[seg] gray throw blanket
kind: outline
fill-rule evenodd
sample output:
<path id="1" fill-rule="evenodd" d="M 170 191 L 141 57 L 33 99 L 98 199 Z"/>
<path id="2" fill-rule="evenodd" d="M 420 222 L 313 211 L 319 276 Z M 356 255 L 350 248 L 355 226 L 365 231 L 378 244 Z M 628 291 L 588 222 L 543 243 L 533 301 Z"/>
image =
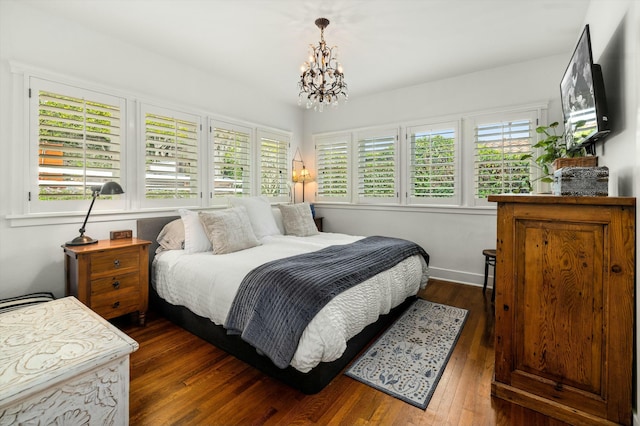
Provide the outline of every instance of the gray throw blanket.
<path id="1" fill-rule="evenodd" d="M 335 296 L 414 255 L 422 255 L 428 265 L 429 256 L 419 245 L 406 240 L 377 236 L 362 239 L 350 244 L 330 246 L 321 250 L 269 262 L 254 269 L 242 281 L 227 318 L 225 326 L 229 334 L 240 334 L 242 338 L 266 355 L 280 368 L 285 368 L 290 364 L 303 331 L 316 314 Z"/>

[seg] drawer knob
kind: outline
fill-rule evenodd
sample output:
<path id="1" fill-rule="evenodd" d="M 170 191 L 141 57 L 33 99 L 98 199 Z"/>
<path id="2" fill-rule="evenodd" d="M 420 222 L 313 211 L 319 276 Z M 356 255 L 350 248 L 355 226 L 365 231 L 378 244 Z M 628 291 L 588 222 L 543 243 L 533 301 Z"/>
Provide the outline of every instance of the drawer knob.
<path id="1" fill-rule="evenodd" d="M 116 289 L 118 289 L 120 286 L 120 282 L 118 281 L 116 281 L 112 283 L 112 286 Z"/>
<path id="2" fill-rule="evenodd" d="M 120 265 L 120 262 L 117 258 L 115 261 L 114 259 L 114 265 L 117 269 Z"/>
<path id="3" fill-rule="evenodd" d="M 114 303 L 113 303 L 112 307 L 115 309 L 119 307 L 120 306 L 120 302 L 118 301 Z"/>

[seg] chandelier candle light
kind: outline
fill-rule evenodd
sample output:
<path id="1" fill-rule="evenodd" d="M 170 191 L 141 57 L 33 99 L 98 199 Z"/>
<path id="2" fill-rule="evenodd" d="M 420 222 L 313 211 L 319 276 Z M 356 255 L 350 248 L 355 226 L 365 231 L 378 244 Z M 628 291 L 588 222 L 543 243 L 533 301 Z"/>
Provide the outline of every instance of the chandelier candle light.
<path id="1" fill-rule="evenodd" d="M 321 31 L 321 38 L 318 46 L 310 45 L 309 60 L 301 66 L 301 75 L 299 83 L 299 104 L 305 103 L 306 108 L 313 108 L 322 112 L 324 105 L 338 106 L 339 97 L 344 97 L 345 102 L 348 98 L 347 85 L 344 80 L 344 76 L 341 64 L 337 60 L 337 46 L 328 48 L 324 39 L 324 29 L 329 25 L 330 21 L 325 18 L 318 18 L 315 23 Z"/>

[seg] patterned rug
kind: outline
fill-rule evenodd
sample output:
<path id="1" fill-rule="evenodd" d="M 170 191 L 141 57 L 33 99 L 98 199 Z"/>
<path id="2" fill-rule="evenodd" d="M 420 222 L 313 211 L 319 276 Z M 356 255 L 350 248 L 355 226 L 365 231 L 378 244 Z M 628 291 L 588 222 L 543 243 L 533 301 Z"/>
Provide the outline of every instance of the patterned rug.
<path id="1" fill-rule="evenodd" d="M 374 344 L 351 365 L 345 374 L 368 385 L 424 410 L 428 404 L 458 339 L 467 317 L 468 310 L 417 299 Z"/>

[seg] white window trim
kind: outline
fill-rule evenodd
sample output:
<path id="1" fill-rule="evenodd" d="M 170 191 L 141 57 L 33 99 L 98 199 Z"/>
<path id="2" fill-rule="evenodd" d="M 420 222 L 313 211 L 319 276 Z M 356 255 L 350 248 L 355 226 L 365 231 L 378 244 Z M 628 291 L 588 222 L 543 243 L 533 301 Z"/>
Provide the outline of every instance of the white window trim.
<path id="1" fill-rule="evenodd" d="M 198 114 L 181 111 L 168 107 L 160 106 L 149 103 L 139 102 L 139 111 L 137 123 L 138 137 L 137 166 L 136 180 L 139 197 L 139 205 L 141 209 L 174 207 L 175 209 L 187 207 L 200 207 L 202 204 L 203 183 L 202 160 L 203 156 L 202 141 L 202 117 Z M 163 199 L 146 199 L 146 192 L 146 121 L 145 117 L 146 113 L 151 113 L 182 120 L 187 121 L 195 122 L 197 127 L 198 171 L 197 175 L 198 183 L 197 197 L 189 199 L 175 199 L 171 198 Z"/>
<path id="2" fill-rule="evenodd" d="M 314 151 L 314 164 L 316 176 L 320 171 L 318 166 L 317 145 L 330 144 L 337 142 L 345 142 L 347 146 L 347 186 L 346 190 L 347 194 L 343 197 L 319 196 L 317 192 L 315 193 L 316 202 L 350 203 L 352 203 L 353 185 L 352 171 L 353 167 L 352 162 L 352 140 L 353 140 L 351 132 L 339 132 L 334 133 L 329 133 L 314 135 L 313 137 Z"/>
<path id="3" fill-rule="evenodd" d="M 46 90 L 64 95 L 80 98 L 90 95 L 92 100 L 107 103 L 116 103 L 120 106 L 121 119 L 119 184 L 126 190 L 124 194 L 109 200 L 102 199 L 94 204 L 92 211 L 115 211 L 125 209 L 127 205 L 126 180 L 127 160 L 126 156 L 127 148 L 127 138 L 128 118 L 126 98 L 113 94 L 91 89 L 86 89 L 73 84 L 63 83 L 32 75 L 25 75 L 26 93 L 28 97 L 26 114 L 27 118 L 28 146 L 27 167 L 27 177 L 24 182 L 25 191 L 28 195 L 25 206 L 26 214 L 52 213 L 57 212 L 70 213 L 87 210 L 91 199 L 78 200 L 50 201 L 41 201 L 37 198 L 39 193 L 38 180 L 39 172 L 38 168 L 39 136 L 38 132 L 39 100 L 38 93 L 40 89 Z"/>
<path id="4" fill-rule="evenodd" d="M 403 163 L 405 169 L 404 192 L 406 205 L 432 205 L 457 206 L 461 204 L 462 200 L 461 163 L 461 119 L 449 121 L 426 121 L 420 124 L 414 124 L 405 127 L 405 160 Z M 412 157 L 411 152 L 411 132 L 420 129 L 429 129 L 433 130 L 440 129 L 453 129 L 455 134 L 454 151 L 454 195 L 450 197 L 445 197 L 441 198 L 437 197 L 413 197 L 410 193 L 410 184 L 412 175 L 411 168 Z"/>
<path id="5" fill-rule="evenodd" d="M 400 159 L 399 126 L 384 126 L 359 130 L 353 133 L 352 146 L 352 168 L 353 172 L 352 185 L 352 191 L 354 202 L 358 204 L 399 204 L 400 200 L 400 190 L 399 171 L 401 167 Z M 394 140 L 393 144 L 394 148 L 394 176 L 393 180 L 395 196 L 389 197 L 361 197 L 358 190 L 360 181 L 359 168 L 359 147 L 360 141 L 364 139 L 376 138 L 379 137 L 392 137 Z"/>
<path id="6" fill-rule="evenodd" d="M 255 164 L 257 181 L 255 185 L 256 191 L 256 195 L 263 195 L 261 189 L 262 185 L 261 164 L 261 160 L 262 138 L 268 138 L 282 141 L 286 143 L 285 154 L 285 174 L 284 179 L 289 189 L 287 192 L 276 197 L 267 197 L 271 203 L 281 203 L 289 201 L 291 188 L 289 184 L 291 180 L 291 158 L 290 154 L 291 150 L 291 142 L 292 136 L 290 132 L 284 132 L 258 127 L 256 130 L 256 149 Z"/>
<path id="7" fill-rule="evenodd" d="M 274 127 L 206 112 L 202 110 L 194 110 L 186 105 L 173 104 L 162 99 L 154 99 L 147 96 L 111 87 L 103 86 L 87 80 L 57 73 L 15 61 L 9 61 L 11 76 L 11 95 L 15 113 L 11 129 L 11 139 L 26 142 L 11 145 L 11 175 L 22 176 L 20 185 L 12 187 L 10 191 L 6 217 L 11 227 L 34 226 L 45 224 L 54 224 L 77 223 L 86 213 L 90 200 L 77 201 L 73 208 L 61 209 L 56 208 L 41 212 L 35 212 L 30 209 L 29 193 L 33 184 L 31 173 L 37 161 L 33 161 L 32 138 L 29 122 L 31 103 L 28 97 L 31 78 L 49 81 L 56 84 L 74 87 L 84 91 L 101 93 L 123 99 L 125 105 L 122 116 L 123 124 L 121 155 L 121 185 L 126 192 L 118 200 L 101 200 L 94 205 L 91 218 L 98 220 L 121 220 L 116 218 L 145 217 L 163 212 L 170 214 L 175 212 L 176 206 L 143 207 L 144 192 L 139 174 L 144 175 L 144 169 L 140 170 L 141 150 L 140 130 L 145 126 L 138 106 L 142 103 L 160 105 L 171 110 L 182 111 L 199 117 L 201 123 L 220 121 L 237 123 L 251 129 L 253 152 L 255 147 L 257 129 L 289 135 L 291 144 L 295 144 L 292 132 Z M 211 166 L 205 163 L 211 159 L 208 148 L 209 136 L 207 132 L 200 131 L 199 174 L 202 195 L 211 193 L 208 183 Z M 260 178 L 255 156 L 251 156 L 252 195 L 259 195 L 259 184 Z M 211 197 L 205 197 L 192 206 L 196 208 L 205 208 L 210 206 Z"/>
<path id="8" fill-rule="evenodd" d="M 464 138 L 463 145 L 466 151 L 464 155 L 466 164 L 465 168 L 468 172 L 465 181 L 466 195 L 465 200 L 467 205 L 475 207 L 485 207 L 496 206 L 492 203 L 485 199 L 476 198 L 475 193 L 475 172 L 474 174 L 475 161 L 474 157 L 475 153 L 474 130 L 478 123 L 482 122 L 499 120 L 508 121 L 514 121 L 521 118 L 532 120 L 532 128 L 535 134 L 535 128 L 541 120 L 543 107 L 525 107 L 509 109 L 468 116 L 463 119 L 463 132 Z M 533 138 L 533 143 L 537 142 L 537 137 L 534 133 Z"/>

